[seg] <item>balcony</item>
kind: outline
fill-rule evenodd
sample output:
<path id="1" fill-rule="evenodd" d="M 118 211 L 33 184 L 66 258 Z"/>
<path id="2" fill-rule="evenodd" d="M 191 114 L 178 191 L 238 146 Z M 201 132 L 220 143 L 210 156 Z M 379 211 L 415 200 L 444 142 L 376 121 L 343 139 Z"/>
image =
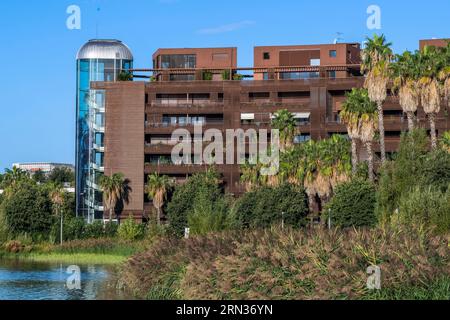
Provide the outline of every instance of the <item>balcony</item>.
<path id="1" fill-rule="evenodd" d="M 185 99 L 173 99 L 168 100 L 162 99 L 156 99 L 150 103 L 151 108 L 152 107 L 174 107 L 181 108 L 206 107 L 221 106 L 225 105 L 223 100 L 216 101 L 212 101 L 208 99 L 197 99 L 193 100 Z"/>
<path id="2" fill-rule="evenodd" d="M 194 132 L 195 125 L 200 125 L 202 128 L 202 130 L 213 129 L 217 129 L 222 130 L 226 124 L 229 124 L 223 120 L 206 120 L 206 122 L 199 122 L 191 123 L 187 122 L 183 123 L 156 122 L 147 121 L 145 124 L 145 133 L 150 134 L 172 134 L 174 130 L 179 129 L 185 129 L 192 133 Z"/>
<path id="3" fill-rule="evenodd" d="M 193 165 L 179 165 L 171 163 L 162 164 L 152 163 L 145 163 L 145 174 L 151 174 L 156 172 L 160 174 L 193 174 L 198 173 L 205 172 L 212 167 L 216 168 L 220 172 L 231 172 L 233 167 L 232 165 L 209 165 L 205 164 L 199 165 L 191 164 Z"/>
<path id="4" fill-rule="evenodd" d="M 100 145 L 94 143 L 93 145 L 93 149 L 100 152 L 104 152 L 105 149 L 104 146 L 100 146 Z"/>
<path id="5" fill-rule="evenodd" d="M 101 133 L 105 133 L 105 128 L 106 127 L 102 126 L 96 124 L 92 124 L 92 127 L 95 132 Z"/>
<path id="6" fill-rule="evenodd" d="M 92 182 L 89 180 L 86 181 L 87 186 L 94 189 L 98 191 L 102 191 L 102 189 L 99 185 L 94 182 Z"/>
<path id="7" fill-rule="evenodd" d="M 90 208 L 92 208 L 96 211 L 104 211 L 104 209 L 103 204 L 91 201 L 90 202 L 87 198 L 85 201 L 85 205 Z"/>
<path id="8" fill-rule="evenodd" d="M 90 163 L 91 168 L 93 168 L 95 170 L 102 172 L 104 172 L 104 167 L 99 165 L 95 163 Z"/>

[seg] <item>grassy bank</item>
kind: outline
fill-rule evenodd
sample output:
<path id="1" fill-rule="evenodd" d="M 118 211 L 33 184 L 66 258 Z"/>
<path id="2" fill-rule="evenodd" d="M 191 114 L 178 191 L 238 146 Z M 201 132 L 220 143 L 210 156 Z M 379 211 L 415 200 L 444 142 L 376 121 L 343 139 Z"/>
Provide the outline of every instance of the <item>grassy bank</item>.
<path id="1" fill-rule="evenodd" d="M 27 253 L 17 254 L 5 253 L 0 255 L 0 259 L 14 259 L 50 263 L 78 264 L 108 265 L 111 264 L 118 264 L 122 263 L 126 261 L 128 257 L 124 256 L 109 254 L 99 254 L 77 253 L 72 254 L 54 253 Z"/>
<path id="2" fill-rule="evenodd" d="M 148 250 L 137 254 L 126 262 L 120 274 L 121 284 L 138 297 L 150 299 L 267 299 L 299 300 L 304 299 L 450 299 L 450 270 L 447 238 L 434 236 L 422 230 L 388 229 L 371 229 L 326 231 L 322 229 L 306 230 L 284 230 L 277 229 L 219 233 L 188 239 L 161 239 Z M 372 264 L 381 267 L 381 291 L 369 291 L 366 286 L 368 276 L 365 269 Z"/>
<path id="3" fill-rule="evenodd" d="M 148 244 L 146 241 L 124 241 L 106 238 L 104 239 L 99 239 L 79 240 L 67 242 L 62 245 L 57 245 L 45 243 L 25 245 L 17 242 L 12 242 L 5 244 L 0 252 L 0 258 L 5 259 L 19 259 L 39 262 L 60 263 L 89 264 L 119 264 L 124 262 L 132 255 L 145 250 Z"/>

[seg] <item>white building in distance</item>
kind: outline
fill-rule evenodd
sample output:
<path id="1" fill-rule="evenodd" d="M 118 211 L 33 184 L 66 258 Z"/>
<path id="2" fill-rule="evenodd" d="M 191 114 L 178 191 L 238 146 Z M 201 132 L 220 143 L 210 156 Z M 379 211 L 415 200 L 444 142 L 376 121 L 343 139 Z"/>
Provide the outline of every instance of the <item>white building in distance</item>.
<path id="1" fill-rule="evenodd" d="M 36 162 L 32 163 L 15 163 L 11 166 L 14 168 L 15 167 L 24 171 L 26 171 L 32 174 L 38 171 L 42 171 L 43 173 L 47 174 L 53 171 L 54 169 L 59 168 L 67 168 L 73 171 L 74 171 L 74 166 L 70 164 L 55 163 L 43 162 Z"/>

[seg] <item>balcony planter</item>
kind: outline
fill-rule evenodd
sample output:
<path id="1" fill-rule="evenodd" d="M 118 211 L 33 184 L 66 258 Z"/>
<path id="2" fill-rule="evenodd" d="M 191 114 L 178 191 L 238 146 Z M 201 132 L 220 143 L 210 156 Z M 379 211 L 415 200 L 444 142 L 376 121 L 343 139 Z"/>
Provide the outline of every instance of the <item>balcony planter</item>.
<path id="1" fill-rule="evenodd" d="M 225 81 L 231 80 L 231 70 L 223 70 L 221 74 L 222 80 Z"/>
<path id="2" fill-rule="evenodd" d="M 202 75 L 202 79 L 206 81 L 210 81 L 213 80 L 213 76 L 212 72 L 208 71 L 203 71 Z"/>
<path id="3" fill-rule="evenodd" d="M 119 80 L 117 81 L 132 81 L 133 79 L 133 75 L 129 72 L 121 71 L 123 72 L 120 72 L 117 79 Z"/>

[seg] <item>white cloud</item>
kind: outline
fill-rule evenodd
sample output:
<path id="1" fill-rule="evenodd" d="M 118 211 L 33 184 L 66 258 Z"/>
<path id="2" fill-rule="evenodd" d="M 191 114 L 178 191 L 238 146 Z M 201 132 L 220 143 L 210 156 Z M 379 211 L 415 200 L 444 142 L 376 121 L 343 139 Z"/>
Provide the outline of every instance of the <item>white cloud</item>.
<path id="1" fill-rule="evenodd" d="M 220 26 L 211 28 L 207 28 L 198 30 L 197 33 L 206 35 L 224 33 L 228 32 L 232 32 L 246 27 L 255 24 L 255 21 L 246 20 L 244 21 L 238 22 Z"/>

